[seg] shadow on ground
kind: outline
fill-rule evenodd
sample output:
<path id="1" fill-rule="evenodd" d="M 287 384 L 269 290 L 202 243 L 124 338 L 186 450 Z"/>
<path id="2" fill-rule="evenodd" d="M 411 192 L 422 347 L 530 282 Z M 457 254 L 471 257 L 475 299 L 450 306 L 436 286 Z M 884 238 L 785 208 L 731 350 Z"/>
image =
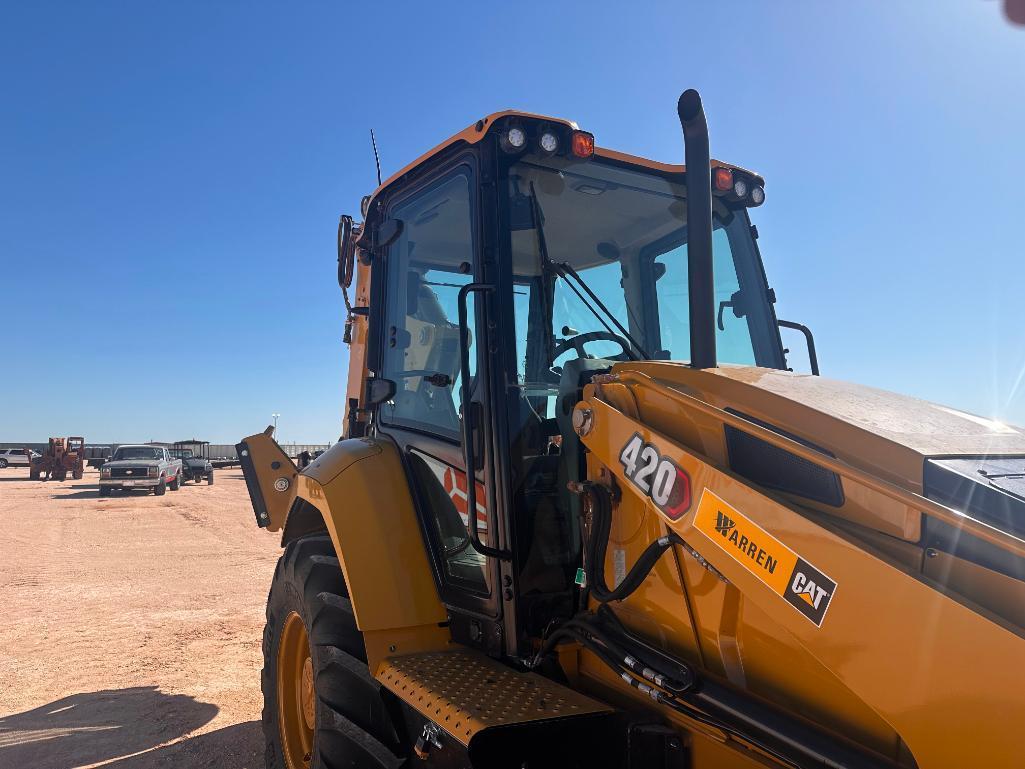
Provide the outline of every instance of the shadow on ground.
<path id="1" fill-rule="evenodd" d="M 184 739 L 176 743 L 128 758 L 104 764 L 102 769 L 210 769 L 264 769 L 262 732 L 259 721 L 250 721 Z"/>
<path id="2" fill-rule="evenodd" d="M 79 491 L 69 491 L 66 493 L 56 493 L 50 496 L 54 499 L 93 498 L 99 499 L 99 484 L 83 484 L 69 487 L 73 489 L 83 489 Z M 124 497 L 122 498 L 149 496 L 153 495 L 152 488 L 126 489 L 120 489 L 113 492 L 110 499 Z M 166 493 L 171 494 L 175 493 L 168 488 Z"/>
<path id="3" fill-rule="evenodd" d="M 86 487 L 86 490 L 78 491 L 74 491 L 66 493 L 59 493 L 51 495 L 52 499 L 86 498 L 91 497 L 99 497 L 98 486 L 93 486 L 91 487 Z"/>
<path id="4" fill-rule="evenodd" d="M 99 491 L 99 484 L 94 482 L 76 482 L 68 484 L 67 482 L 49 482 L 60 484 L 52 487 L 55 492 L 67 492 L 65 493 L 55 493 L 51 495 L 51 499 L 83 498 L 90 497 L 98 497 Z M 72 489 L 77 491 L 68 491 L 68 489 Z"/>
<path id="5" fill-rule="evenodd" d="M 48 484 L 57 488 L 98 488 L 98 483 L 74 483 L 70 477 L 64 481 L 60 481 L 52 479 L 48 480 L 40 479 L 34 480 L 30 479 L 26 470 L 25 476 L 6 476 L 0 477 L 0 483 L 5 482 L 30 482 L 33 484 Z"/>
<path id="6" fill-rule="evenodd" d="M 180 767 L 184 769 L 260 769 L 262 741 L 258 722 L 253 721 L 182 739 L 186 735 L 210 722 L 218 712 L 217 706 L 183 695 L 166 694 L 152 686 L 71 695 L 31 711 L 0 717 L 0 767 L 31 767 L 35 769 L 66 769 L 100 763 L 119 769 L 156 769 L 160 767 Z"/>

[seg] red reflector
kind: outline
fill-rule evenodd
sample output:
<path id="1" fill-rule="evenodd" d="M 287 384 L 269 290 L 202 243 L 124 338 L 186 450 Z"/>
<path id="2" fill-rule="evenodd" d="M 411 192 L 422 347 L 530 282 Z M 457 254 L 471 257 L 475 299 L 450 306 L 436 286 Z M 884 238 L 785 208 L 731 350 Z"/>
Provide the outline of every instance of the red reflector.
<path id="1" fill-rule="evenodd" d="M 716 167 L 713 173 L 713 183 L 716 190 L 723 191 L 730 191 L 733 187 L 733 175 L 731 169 L 722 167 Z"/>
<path id="2" fill-rule="evenodd" d="M 573 154 L 578 157 L 585 158 L 590 158 L 594 153 L 594 135 L 583 131 L 575 131 L 572 135 L 571 146 Z"/>
<path id="3" fill-rule="evenodd" d="M 669 494 L 668 500 L 662 508 L 666 515 L 672 520 L 677 520 L 685 514 L 691 505 L 691 494 L 690 479 L 686 472 L 680 468 L 674 466 L 676 477 Z"/>

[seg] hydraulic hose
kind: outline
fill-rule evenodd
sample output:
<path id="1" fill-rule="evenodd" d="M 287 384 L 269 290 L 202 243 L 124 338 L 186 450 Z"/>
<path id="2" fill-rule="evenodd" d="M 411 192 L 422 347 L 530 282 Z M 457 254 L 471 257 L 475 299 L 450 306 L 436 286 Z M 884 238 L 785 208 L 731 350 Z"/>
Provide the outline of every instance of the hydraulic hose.
<path id="1" fill-rule="evenodd" d="M 585 614 L 561 624 L 546 641 L 530 665 L 535 668 L 561 638 L 570 637 L 579 641 L 603 658 L 608 664 L 628 670 L 634 674 L 665 688 L 678 692 L 686 690 L 694 679 L 689 670 L 683 669 L 683 676 L 672 677 L 650 667 L 642 660 L 625 649 L 596 623 L 593 615 Z M 595 649 L 592 641 L 597 641 L 602 647 L 601 652 Z"/>
<path id="2" fill-rule="evenodd" d="M 675 544 L 685 544 L 683 539 L 671 532 L 650 543 L 620 583 L 614 589 L 610 589 L 605 581 L 604 566 L 606 561 L 608 541 L 611 531 L 611 498 L 607 488 L 597 484 L 588 484 L 585 493 L 590 494 L 592 520 L 590 534 L 586 536 L 584 551 L 584 569 L 591 595 L 601 603 L 625 599 L 639 588 L 662 555 Z"/>
<path id="3" fill-rule="evenodd" d="M 560 640 L 567 638 L 576 641 L 593 653 L 625 682 L 657 703 L 754 746 L 789 766 L 812 769 L 897 769 L 892 759 L 865 751 L 763 704 L 755 698 L 709 679 L 699 677 L 687 664 L 631 636 L 608 606 L 602 605 L 597 614 L 581 613 L 560 626 L 548 637 L 529 667 L 535 669 Z"/>
<path id="4" fill-rule="evenodd" d="M 829 769 L 864 769 L 893 766 L 893 761 L 842 742 L 818 729 L 779 712 L 748 695 L 699 676 L 686 664 L 634 637 L 618 620 L 608 603 L 626 598 L 638 589 L 665 551 L 675 544 L 687 545 L 683 539 L 671 532 L 649 544 L 617 587 L 610 590 L 605 579 L 605 566 L 612 519 L 612 493 L 605 485 L 586 482 L 581 489 L 590 504 L 584 504 L 584 567 L 590 593 L 600 604 L 597 614 L 582 613 L 567 621 L 552 633 L 529 666 L 536 667 L 561 639 L 569 638 L 578 642 L 619 675 L 622 680 L 654 701 L 757 747 L 790 766 Z"/>
<path id="5" fill-rule="evenodd" d="M 605 635 L 584 617 L 594 619 L 593 615 L 580 615 L 556 629 L 549 637 L 528 667 L 532 669 L 537 667 L 546 655 L 553 650 L 558 641 L 568 638 L 577 642 L 595 654 L 604 664 L 617 673 L 624 682 L 637 689 L 655 702 L 682 713 L 694 720 L 752 744 L 790 766 L 797 766 L 771 747 L 725 723 L 676 698 L 675 694 L 665 693 L 666 684 L 661 675 L 652 670 L 645 670 L 648 676 L 642 676 L 642 671 L 636 670 L 637 660 L 628 655 L 618 654 L 613 651 L 614 642 L 610 642 Z M 654 686 L 641 679 L 646 677 Z"/>

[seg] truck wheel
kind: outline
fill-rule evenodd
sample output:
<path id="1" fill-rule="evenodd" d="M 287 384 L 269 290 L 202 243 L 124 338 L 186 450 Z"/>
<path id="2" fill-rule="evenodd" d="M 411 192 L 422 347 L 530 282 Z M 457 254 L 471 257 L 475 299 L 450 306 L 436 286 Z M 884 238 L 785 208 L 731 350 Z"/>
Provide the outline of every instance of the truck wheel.
<path id="1" fill-rule="evenodd" d="M 30 468 L 30 480 L 40 480 L 40 473 L 38 469 L 34 467 Z"/>
<path id="2" fill-rule="evenodd" d="M 83 478 L 84 472 L 82 469 L 77 469 L 73 471 L 73 479 L 77 480 L 81 480 Z"/>
<path id="3" fill-rule="evenodd" d="M 8 460 L 4 458 L 0 458 L 0 469 L 2 469 L 7 468 L 8 464 Z"/>
<path id="4" fill-rule="evenodd" d="M 66 470 L 62 469 L 62 470 L 54 472 L 52 476 L 54 480 L 62 482 L 66 480 L 67 476 Z"/>
<path id="5" fill-rule="evenodd" d="M 175 476 L 175 478 L 170 482 L 169 487 L 171 491 L 177 491 L 181 485 L 180 474 Z"/>
<path id="6" fill-rule="evenodd" d="M 214 481 L 214 477 L 212 472 L 207 475 L 207 485 L 213 485 Z"/>
<path id="7" fill-rule="evenodd" d="M 167 489 L 167 485 L 166 480 L 162 478 L 154 489 L 154 493 L 157 497 L 165 494 Z"/>
<path id="8" fill-rule="evenodd" d="M 329 538 L 323 535 L 303 537 L 289 544 L 277 564 L 268 598 L 267 617 L 263 641 L 264 665 L 261 675 L 264 706 L 262 715 L 266 769 L 325 769 L 344 766 L 354 769 L 396 769 L 404 763 L 403 750 L 385 698 L 391 697 L 368 672 L 362 635 L 357 628 L 340 566 Z"/>
<path id="9" fill-rule="evenodd" d="M 99 486 L 99 497 L 107 497 L 111 496 L 112 489 L 107 486 Z"/>

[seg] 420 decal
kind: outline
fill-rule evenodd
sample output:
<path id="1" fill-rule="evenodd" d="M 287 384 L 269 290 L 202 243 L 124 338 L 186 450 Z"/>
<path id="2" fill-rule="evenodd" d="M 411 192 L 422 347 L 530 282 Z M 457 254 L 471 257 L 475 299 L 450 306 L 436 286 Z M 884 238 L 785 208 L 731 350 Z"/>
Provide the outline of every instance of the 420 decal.
<path id="1" fill-rule="evenodd" d="M 619 458 L 624 470 L 624 475 L 661 510 L 671 519 L 677 520 L 689 509 L 691 502 L 690 480 L 686 473 L 671 460 L 661 454 L 653 444 L 645 442 L 639 433 L 634 435 L 621 450 Z"/>

